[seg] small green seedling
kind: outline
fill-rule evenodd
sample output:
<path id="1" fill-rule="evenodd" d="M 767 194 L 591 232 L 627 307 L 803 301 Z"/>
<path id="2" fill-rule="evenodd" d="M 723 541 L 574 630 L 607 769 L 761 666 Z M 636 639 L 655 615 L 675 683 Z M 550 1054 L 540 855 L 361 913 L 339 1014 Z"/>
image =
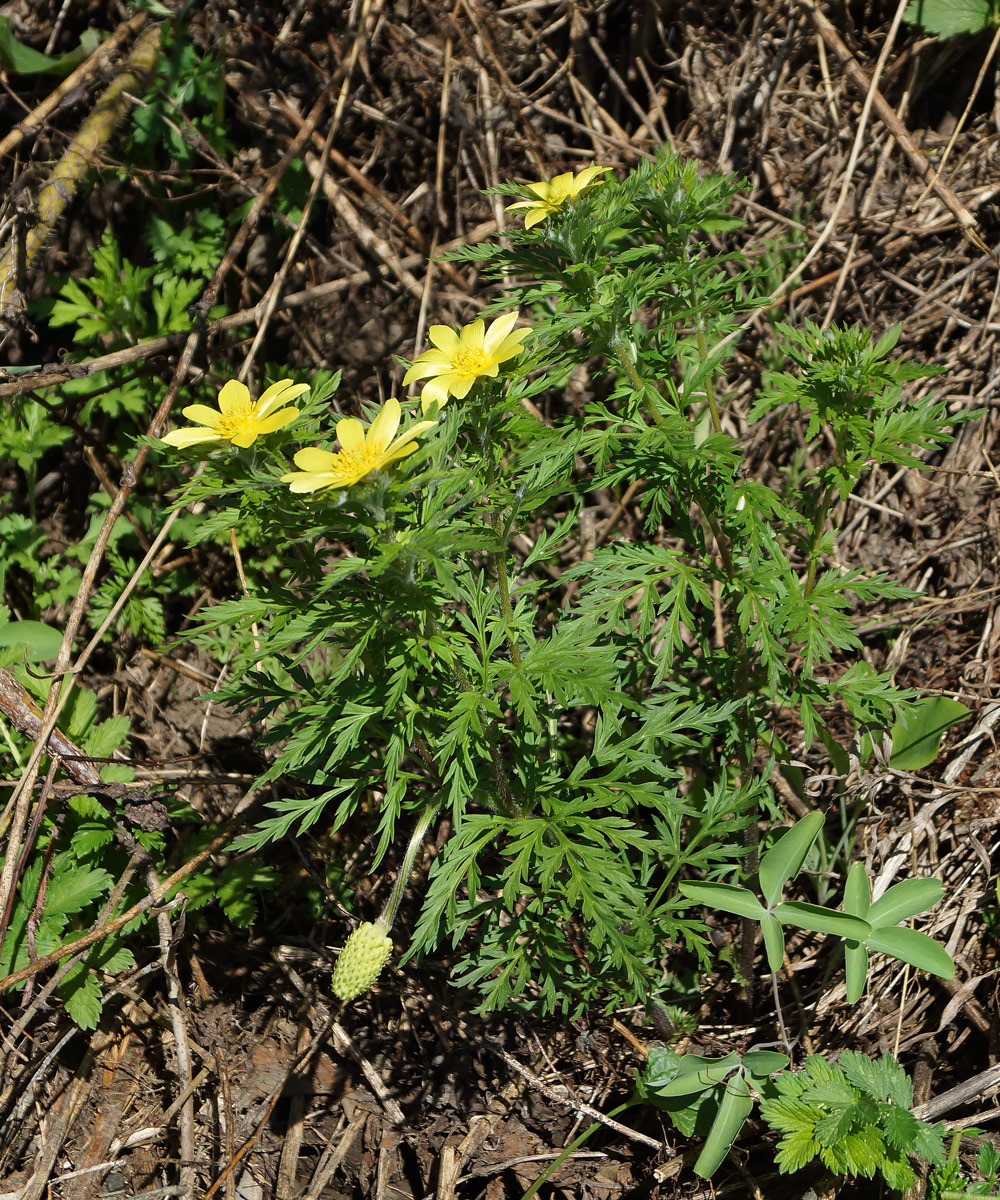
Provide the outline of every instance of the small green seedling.
<path id="1" fill-rule="evenodd" d="M 652 1047 L 644 1074 L 637 1079 L 637 1088 L 642 1098 L 668 1114 L 678 1129 L 687 1135 L 707 1131 L 707 1138 L 693 1169 L 700 1177 L 710 1178 L 725 1157 L 752 1111 L 755 1097 L 772 1091 L 769 1078 L 789 1065 L 789 1056 L 774 1051 L 752 1050 L 742 1057 L 734 1051 L 717 1060 L 692 1054 L 679 1055 L 663 1047 Z"/>
<path id="2" fill-rule="evenodd" d="M 819 933 L 828 933 L 861 942 L 872 932 L 872 927 L 862 916 L 804 902 L 781 901 L 780 897 L 787 882 L 798 874 L 812 845 L 823 826 L 823 814 L 814 812 L 801 819 L 777 840 L 774 846 L 762 857 L 759 868 L 759 880 L 764 903 L 746 887 L 721 883 L 685 882 L 679 885 L 682 892 L 691 899 L 707 906 L 760 922 L 769 968 L 776 973 L 784 962 L 784 923 Z"/>

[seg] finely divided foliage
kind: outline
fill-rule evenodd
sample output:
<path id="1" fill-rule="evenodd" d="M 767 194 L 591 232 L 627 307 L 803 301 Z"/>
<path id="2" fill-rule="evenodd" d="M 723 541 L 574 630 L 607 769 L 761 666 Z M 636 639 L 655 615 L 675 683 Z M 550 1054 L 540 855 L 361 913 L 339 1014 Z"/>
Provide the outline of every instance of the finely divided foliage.
<path id="1" fill-rule="evenodd" d="M 726 392 L 739 320 L 754 305 L 755 278 L 738 260 L 714 252 L 707 235 L 736 227 L 728 206 L 737 185 L 664 155 L 620 180 L 601 169 L 528 187 L 525 228 L 456 254 L 505 286 L 491 314 L 458 332 L 440 324 L 405 379 L 423 382 L 423 404 L 389 401 L 365 431 L 353 417 L 337 425 L 342 450 L 294 450 L 293 438 L 327 437 L 315 396 L 292 427 L 256 438 L 252 450 L 209 446 L 205 470 L 179 502 L 224 494 L 228 507 L 204 528 L 206 537 L 243 524 L 287 549 L 272 579 L 207 614 L 196 636 L 216 650 L 225 640 L 235 657 L 221 696 L 257 721 L 272 761 L 260 779 L 279 788 L 268 817 L 240 842 L 245 850 L 314 825 L 376 827 L 374 866 L 429 812 L 446 832 L 431 865 L 406 957 L 430 955 L 447 943 L 457 952 L 454 981 L 478 989 L 485 1010 L 509 1003 L 576 1014 L 593 1002 L 628 1005 L 654 993 L 679 947 L 708 964 L 712 955 L 696 887 L 682 895 L 683 878 L 715 884 L 741 867 L 747 831 L 777 808 L 768 779 L 789 752 L 773 731 L 779 709 L 798 712 L 807 743 L 834 740 L 826 720 L 888 728 L 912 697 L 859 660 L 853 605 L 917 594 L 886 578 L 837 563 L 831 514 L 873 462 L 920 465 L 916 452 L 946 443 L 952 426 L 943 404 L 906 386 L 927 372 L 891 358 L 897 332 L 776 327 L 777 346 L 746 423 L 798 409 L 816 470 L 765 483 L 748 475 Z M 896 1187 L 907 1171 L 898 1114 L 876 1088 L 849 1078 L 839 1084 L 849 1116 L 824 1110 L 808 1136 L 824 1148 L 843 1133 L 845 1170 L 880 1171 Z M 803 862 L 797 850 L 775 875 L 766 916 L 861 939 L 871 927 L 860 917 L 776 899 Z M 583 515 L 592 492 L 636 495 L 650 540 L 636 546 L 609 526 L 588 543 Z M 726 1118 L 737 1130 L 749 1108 L 749 1066 Z M 378 452 L 360 467 L 342 457 L 379 433 Z M 549 410 L 544 399 L 574 380 L 572 401 Z"/>

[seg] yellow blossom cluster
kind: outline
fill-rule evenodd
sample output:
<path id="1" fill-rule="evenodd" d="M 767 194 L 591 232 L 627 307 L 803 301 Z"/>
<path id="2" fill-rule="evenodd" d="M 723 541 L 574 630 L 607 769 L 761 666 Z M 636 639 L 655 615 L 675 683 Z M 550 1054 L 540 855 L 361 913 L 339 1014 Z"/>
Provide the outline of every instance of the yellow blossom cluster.
<path id="1" fill-rule="evenodd" d="M 421 413 L 432 418 L 418 421 L 397 435 L 401 419 L 400 403 L 391 397 L 366 427 L 356 418 L 342 418 L 335 427 L 340 449 L 334 452 L 310 446 L 294 453 L 294 464 L 298 469 L 280 477 L 295 494 L 350 487 L 416 450 L 418 437 L 436 425 L 439 412 L 451 398 L 464 399 L 479 379 L 496 378 L 502 364 L 522 353 L 529 327 L 516 328 L 518 312 L 507 312 L 486 325 L 480 318 L 457 330 L 444 325 L 431 325 L 428 335 L 432 348 L 417 356 L 403 378 L 404 384 L 425 379 L 421 391 Z M 161 440 L 172 447 L 183 448 L 219 441 L 246 449 L 259 437 L 283 428 L 299 417 L 299 410 L 290 403 L 309 388 L 284 378 L 270 385 L 256 401 L 244 383 L 232 379 L 218 392 L 218 410 L 198 403 L 181 410 L 195 425 L 170 432 Z M 570 172 L 526 186 L 530 198 L 508 206 L 512 210 L 524 210 L 525 228 L 533 227 L 603 180 L 598 177 L 610 168 L 591 166 L 574 175 Z"/>

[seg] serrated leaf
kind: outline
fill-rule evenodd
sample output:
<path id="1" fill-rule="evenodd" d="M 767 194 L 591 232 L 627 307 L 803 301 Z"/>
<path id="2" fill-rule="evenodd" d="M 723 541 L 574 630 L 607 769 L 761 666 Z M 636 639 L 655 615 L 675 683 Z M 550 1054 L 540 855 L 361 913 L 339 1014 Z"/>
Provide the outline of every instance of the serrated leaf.
<path id="1" fill-rule="evenodd" d="M 854 1103 L 839 1105 L 823 1116 L 815 1125 L 814 1134 L 817 1140 L 824 1146 L 834 1146 L 843 1140 L 850 1131 L 855 1122 L 858 1106 Z"/>
<path id="2" fill-rule="evenodd" d="M 913 966 L 947 979 L 954 978 L 955 964 L 943 947 L 927 935 L 917 930 L 897 926 L 878 929 L 863 939 L 869 948 L 889 955 Z"/>
<path id="3" fill-rule="evenodd" d="M 907 1110 L 912 1103 L 912 1085 L 904 1070 L 892 1055 L 885 1055 L 877 1060 L 855 1051 L 844 1051 L 840 1057 L 840 1066 L 848 1080 L 875 1101 L 890 1101 Z"/>
<path id="4" fill-rule="evenodd" d="M 886 1150 L 879 1165 L 880 1171 L 888 1186 L 899 1192 L 905 1192 L 911 1188 L 916 1181 L 916 1173 L 902 1152 Z"/>
<path id="5" fill-rule="evenodd" d="M 113 882 L 111 875 L 105 870 L 66 866 L 66 857 L 60 854 L 55 861 L 53 875 L 46 892 L 45 901 L 45 914 L 72 914 L 80 911 L 90 903 L 111 889 Z"/>
<path id="6" fill-rule="evenodd" d="M 820 812 L 812 812 L 801 819 L 778 839 L 772 848 L 762 856 L 758 873 L 761 891 L 769 908 L 776 904 L 787 881 L 798 874 L 813 843 L 823 827 L 824 819 Z"/>
<path id="7" fill-rule="evenodd" d="M 945 893 L 941 881 L 934 878 L 907 879 L 891 887 L 876 901 L 869 908 L 867 919 L 873 928 L 895 925 L 936 905 Z"/>
<path id="8" fill-rule="evenodd" d="M 775 1159 L 775 1163 L 781 1173 L 790 1173 L 801 1170 L 815 1159 L 819 1152 L 819 1144 L 809 1128 L 799 1128 L 782 1136 L 779 1142 Z"/>
<path id="9" fill-rule="evenodd" d="M 747 889 L 735 885 L 706 882 L 682 882 L 679 886 L 680 891 L 695 902 L 716 909 L 754 920 L 761 920 L 766 911 L 757 898 Z"/>
<path id="10" fill-rule="evenodd" d="M 952 725 L 970 715 L 970 710 L 963 704 L 945 697 L 926 698 L 917 702 L 912 712 L 893 726 L 890 766 L 898 770 L 920 770 L 929 765 L 937 756 L 944 732 Z"/>
<path id="11" fill-rule="evenodd" d="M 92 1029 L 96 1027 L 100 1019 L 102 1009 L 100 985 L 81 963 L 76 965 L 67 975 L 60 984 L 58 990 L 64 1001 L 65 1009 L 73 1021 L 82 1029 Z"/>
<path id="12" fill-rule="evenodd" d="M 892 1105 L 883 1113 L 882 1127 L 886 1141 L 897 1149 L 912 1154 L 912 1148 L 920 1122 L 909 1111 L 896 1105 Z"/>
<path id="13" fill-rule="evenodd" d="M 779 904 L 774 910 L 774 916 L 783 923 L 792 924 L 800 928 L 830 934 L 857 941 L 866 940 L 871 930 L 869 923 L 861 918 L 836 910 L 804 902 L 790 901 Z"/>

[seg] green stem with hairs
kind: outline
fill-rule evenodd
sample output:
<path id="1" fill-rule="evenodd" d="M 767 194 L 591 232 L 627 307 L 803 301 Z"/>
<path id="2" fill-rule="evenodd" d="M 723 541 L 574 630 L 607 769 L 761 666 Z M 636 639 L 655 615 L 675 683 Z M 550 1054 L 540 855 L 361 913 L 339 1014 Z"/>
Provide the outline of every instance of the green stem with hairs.
<path id="1" fill-rule="evenodd" d="M 406 849 L 402 863 L 391 893 L 382 910 L 378 920 L 387 931 L 391 929 L 408 882 L 415 859 L 429 827 L 438 810 L 439 805 L 436 800 L 429 802 L 421 809 Z"/>

